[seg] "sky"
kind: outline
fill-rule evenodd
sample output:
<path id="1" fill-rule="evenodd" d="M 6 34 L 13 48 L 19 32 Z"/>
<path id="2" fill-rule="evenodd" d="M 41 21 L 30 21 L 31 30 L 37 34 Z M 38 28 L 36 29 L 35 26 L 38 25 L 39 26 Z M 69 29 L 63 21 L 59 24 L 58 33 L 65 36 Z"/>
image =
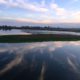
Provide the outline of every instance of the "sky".
<path id="1" fill-rule="evenodd" d="M 3 23 L 10 22 L 15 22 L 22 23 L 20 22 L 27 23 L 42 24 L 47 24 L 62 23 L 80 23 L 80 0 L 0 0 L 0 23 L 5 24 Z"/>

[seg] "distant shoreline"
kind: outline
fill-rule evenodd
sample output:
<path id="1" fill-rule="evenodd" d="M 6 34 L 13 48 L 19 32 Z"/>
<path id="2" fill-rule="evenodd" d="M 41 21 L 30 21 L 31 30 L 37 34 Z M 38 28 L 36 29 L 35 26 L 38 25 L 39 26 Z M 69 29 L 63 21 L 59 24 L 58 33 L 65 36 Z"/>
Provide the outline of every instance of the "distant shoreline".
<path id="1" fill-rule="evenodd" d="M 76 35 L 72 35 L 62 34 L 36 34 L 32 35 L 4 35 L 0 36 L 0 43 L 18 43 L 31 42 L 38 42 L 51 41 L 79 41 L 80 40 L 80 36 Z"/>
<path id="2" fill-rule="evenodd" d="M 60 28 L 62 27 L 57 27 L 45 26 L 44 27 L 40 26 L 20 26 L 22 27 L 12 26 L 2 25 L 1 27 L 0 25 L 0 30 L 6 30 L 4 31 L 9 30 L 14 30 L 12 29 L 21 30 L 42 30 L 46 31 L 44 30 L 51 31 L 63 31 L 76 32 L 80 32 L 80 28 L 62 28 L 64 27 Z"/>

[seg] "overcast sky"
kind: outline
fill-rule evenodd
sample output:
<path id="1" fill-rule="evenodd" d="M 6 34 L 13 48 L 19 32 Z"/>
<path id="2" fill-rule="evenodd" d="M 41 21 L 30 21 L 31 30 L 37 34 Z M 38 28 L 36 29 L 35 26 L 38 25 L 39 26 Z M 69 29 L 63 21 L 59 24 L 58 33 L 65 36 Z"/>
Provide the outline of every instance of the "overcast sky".
<path id="1" fill-rule="evenodd" d="M 7 21 L 13 21 L 20 22 L 33 23 L 37 24 L 37 23 L 41 24 L 45 24 L 60 23 L 80 23 L 80 0 L 0 0 L 0 22 L 1 20 L 4 24 L 6 20 Z"/>

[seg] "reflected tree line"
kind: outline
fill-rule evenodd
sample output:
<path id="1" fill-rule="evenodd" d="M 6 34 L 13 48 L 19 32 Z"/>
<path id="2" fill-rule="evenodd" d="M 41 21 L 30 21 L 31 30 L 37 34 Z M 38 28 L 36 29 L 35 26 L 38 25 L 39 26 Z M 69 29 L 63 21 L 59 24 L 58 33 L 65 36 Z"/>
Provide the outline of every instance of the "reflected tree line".
<path id="1" fill-rule="evenodd" d="M 43 30 L 56 31 L 69 31 L 76 32 L 80 32 L 80 28 L 63 28 L 57 27 L 45 26 L 44 27 L 40 26 L 20 26 L 22 27 L 12 26 L 2 25 L 1 27 L 0 25 L 0 30 L 2 30 L 6 31 L 7 30 L 18 29 L 25 30 L 23 29 L 27 30 L 25 29 L 34 30 Z"/>

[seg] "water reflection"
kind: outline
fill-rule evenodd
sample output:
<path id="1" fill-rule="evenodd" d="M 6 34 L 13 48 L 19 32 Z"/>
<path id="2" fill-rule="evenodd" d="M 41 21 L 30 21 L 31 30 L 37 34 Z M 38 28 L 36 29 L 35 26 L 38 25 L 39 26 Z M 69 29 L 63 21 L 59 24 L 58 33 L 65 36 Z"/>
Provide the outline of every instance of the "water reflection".
<path id="1" fill-rule="evenodd" d="M 26 35 L 39 34 L 61 34 L 68 35 L 66 34 L 71 35 L 80 35 L 80 33 L 79 32 L 75 32 L 65 31 L 53 31 L 41 30 L 22 30 L 12 29 L 14 30 L 10 30 L 4 31 L 6 30 L 0 30 L 0 35 Z"/>
<path id="2" fill-rule="evenodd" d="M 0 80 L 80 80 L 80 52 L 79 54 L 80 50 L 80 41 L 76 42 L 46 42 L 30 43 L 21 43 L 13 44 L 9 43 L 11 44 L 5 43 L 6 44 L 0 43 Z"/>
<path id="3" fill-rule="evenodd" d="M 0 30 L 0 35 L 31 35 L 31 33 L 24 32 L 20 30 L 10 30 L 4 31 L 6 30 Z"/>

